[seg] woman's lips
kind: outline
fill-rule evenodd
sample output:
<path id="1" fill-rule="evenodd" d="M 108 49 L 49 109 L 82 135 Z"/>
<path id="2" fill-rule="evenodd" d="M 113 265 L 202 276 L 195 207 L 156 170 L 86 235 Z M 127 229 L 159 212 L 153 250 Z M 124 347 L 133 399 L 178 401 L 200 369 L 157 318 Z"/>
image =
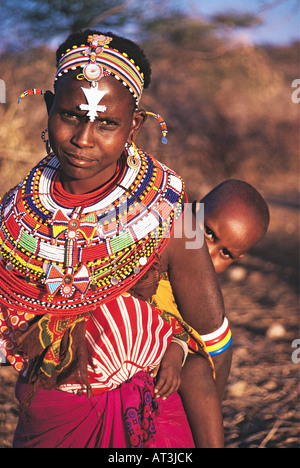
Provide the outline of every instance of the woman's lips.
<path id="1" fill-rule="evenodd" d="M 94 163 L 94 160 L 84 157 L 83 156 L 65 152 L 65 156 L 68 161 L 71 165 L 79 167 L 88 166 Z"/>

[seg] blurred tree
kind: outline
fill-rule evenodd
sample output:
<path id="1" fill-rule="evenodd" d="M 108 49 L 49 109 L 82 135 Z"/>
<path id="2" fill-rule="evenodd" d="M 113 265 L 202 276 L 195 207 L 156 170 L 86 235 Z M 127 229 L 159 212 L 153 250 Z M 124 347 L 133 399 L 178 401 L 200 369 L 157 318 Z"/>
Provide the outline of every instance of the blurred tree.
<path id="1" fill-rule="evenodd" d="M 203 21 L 199 18 L 193 19 L 181 13 L 175 13 L 164 17 L 158 16 L 152 19 L 146 18 L 143 23 L 144 36 L 156 37 L 160 40 L 164 40 L 173 44 L 177 44 L 181 46 L 187 43 L 196 42 L 208 37 L 212 38 L 215 27 L 214 25 Z"/>
<path id="2" fill-rule="evenodd" d="M 214 59 L 226 53 L 236 46 L 234 39 L 235 32 L 240 28 L 249 29 L 261 23 L 261 19 L 254 14 L 242 13 L 219 14 L 212 17 L 207 21 L 200 17 L 192 17 L 189 15 L 178 12 L 170 12 L 164 16 L 157 16 L 153 18 L 141 18 L 142 30 L 143 31 L 141 37 L 146 48 L 148 46 L 150 52 L 154 42 L 159 43 L 159 47 L 155 47 L 155 51 L 156 55 L 162 56 L 168 53 L 169 48 L 175 46 L 180 50 L 193 51 L 196 59 Z"/>
<path id="3" fill-rule="evenodd" d="M 58 1 L 54 0 L 28 0 L 25 2 L 18 0 L 10 0 L 6 5 L 1 7 L 1 13 L 2 27 L 9 33 L 4 36 L 4 41 L 6 48 L 11 49 L 22 46 L 32 45 L 32 40 L 37 45 L 41 45 L 55 37 L 60 35 L 77 31 L 89 27 L 96 27 L 100 22 L 102 27 L 109 28 L 122 25 L 128 18 L 128 12 L 127 8 L 131 1 L 129 0 L 62 0 Z M 13 31 L 14 39 L 9 35 Z M 17 38 L 21 39 L 21 43 L 16 40 Z"/>
<path id="4" fill-rule="evenodd" d="M 217 14 L 212 17 L 212 20 L 214 23 L 226 26 L 242 28 L 247 28 L 251 27 L 256 26 L 262 23 L 262 20 L 258 16 L 251 13 L 243 13 L 230 12 L 224 13 Z"/>
<path id="5" fill-rule="evenodd" d="M 7 2 L 0 2 L 0 16 L 1 20 L 0 37 L 0 50 L 10 52 L 30 47 L 43 45 L 51 43 L 55 45 L 65 38 L 67 34 L 86 28 L 96 28 L 104 30 L 111 29 L 115 32 L 121 34 L 125 30 L 128 37 L 141 41 L 145 24 L 155 18 L 163 18 L 173 13 L 176 9 L 169 0 L 131 0 L 25 0 L 11 0 Z"/>

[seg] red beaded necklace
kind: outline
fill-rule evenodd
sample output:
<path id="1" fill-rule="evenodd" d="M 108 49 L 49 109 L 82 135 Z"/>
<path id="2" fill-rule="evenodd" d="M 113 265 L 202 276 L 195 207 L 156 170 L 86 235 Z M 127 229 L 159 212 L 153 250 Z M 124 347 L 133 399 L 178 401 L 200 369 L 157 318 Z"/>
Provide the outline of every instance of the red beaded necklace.
<path id="1" fill-rule="evenodd" d="M 58 172 L 53 182 L 53 190 L 52 195 L 55 201 L 62 204 L 68 203 L 66 204 L 71 208 L 76 208 L 78 205 L 84 208 L 104 198 L 109 194 L 111 190 L 122 178 L 126 167 L 125 158 L 122 156 L 118 161 L 116 171 L 114 175 L 104 184 L 92 192 L 81 194 L 74 195 L 70 193 L 65 190 L 59 177 L 59 173 Z"/>

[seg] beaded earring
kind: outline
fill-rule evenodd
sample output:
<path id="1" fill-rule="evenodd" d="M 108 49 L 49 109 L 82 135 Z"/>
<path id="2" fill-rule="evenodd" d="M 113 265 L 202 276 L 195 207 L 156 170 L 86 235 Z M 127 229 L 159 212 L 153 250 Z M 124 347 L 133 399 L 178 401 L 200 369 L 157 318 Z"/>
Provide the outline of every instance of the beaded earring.
<path id="1" fill-rule="evenodd" d="M 48 138 L 47 140 L 45 136 L 48 131 L 48 128 L 47 128 L 42 132 L 41 137 L 44 143 L 45 143 L 47 155 L 48 154 L 53 150 L 51 148 L 49 139 Z"/>
<path id="2" fill-rule="evenodd" d="M 163 119 L 159 114 L 155 114 L 151 112 L 147 111 L 146 110 L 146 114 L 151 116 L 155 118 L 159 123 L 161 128 L 162 134 L 162 138 L 161 140 L 163 144 L 167 144 L 168 141 L 167 140 L 166 136 L 168 132 L 166 123 Z"/>
<path id="3" fill-rule="evenodd" d="M 140 160 L 140 159 L 136 145 L 132 142 L 131 141 L 130 146 L 127 142 L 125 145 L 125 148 L 127 152 L 128 156 L 127 157 L 127 164 L 129 168 L 134 169 L 139 169 L 141 161 Z"/>
<path id="4" fill-rule="evenodd" d="M 21 99 L 27 96 L 36 95 L 41 95 L 45 94 L 45 90 L 43 89 L 32 88 L 32 89 L 27 90 L 23 92 L 20 96 L 18 100 L 18 104 L 20 103 Z"/>

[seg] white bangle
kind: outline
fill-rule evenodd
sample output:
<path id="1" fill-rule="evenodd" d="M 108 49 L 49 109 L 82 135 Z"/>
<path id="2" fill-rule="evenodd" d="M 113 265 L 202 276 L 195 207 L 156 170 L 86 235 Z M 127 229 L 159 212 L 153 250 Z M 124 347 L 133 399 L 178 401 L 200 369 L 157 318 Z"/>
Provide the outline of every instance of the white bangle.
<path id="1" fill-rule="evenodd" d="M 204 341 L 209 341 L 217 338 L 223 334 L 227 328 L 228 324 L 228 319 L 225 317 L 223 322 L 220 328 L 211 333 L 205 335 L 201 335 L 201 337 L 203 340 Z"/>
<path id="2" fill-rule="evenodd" d="M 186 359 L 188 355 L 188 346 L 186 342 L 177 338 L 174 336 L 173 335 L 171 342 L 174 343 L 178 344 L 182 349 L 184 354 L 182 362 L 182 367 L 184 366 Z"/>

